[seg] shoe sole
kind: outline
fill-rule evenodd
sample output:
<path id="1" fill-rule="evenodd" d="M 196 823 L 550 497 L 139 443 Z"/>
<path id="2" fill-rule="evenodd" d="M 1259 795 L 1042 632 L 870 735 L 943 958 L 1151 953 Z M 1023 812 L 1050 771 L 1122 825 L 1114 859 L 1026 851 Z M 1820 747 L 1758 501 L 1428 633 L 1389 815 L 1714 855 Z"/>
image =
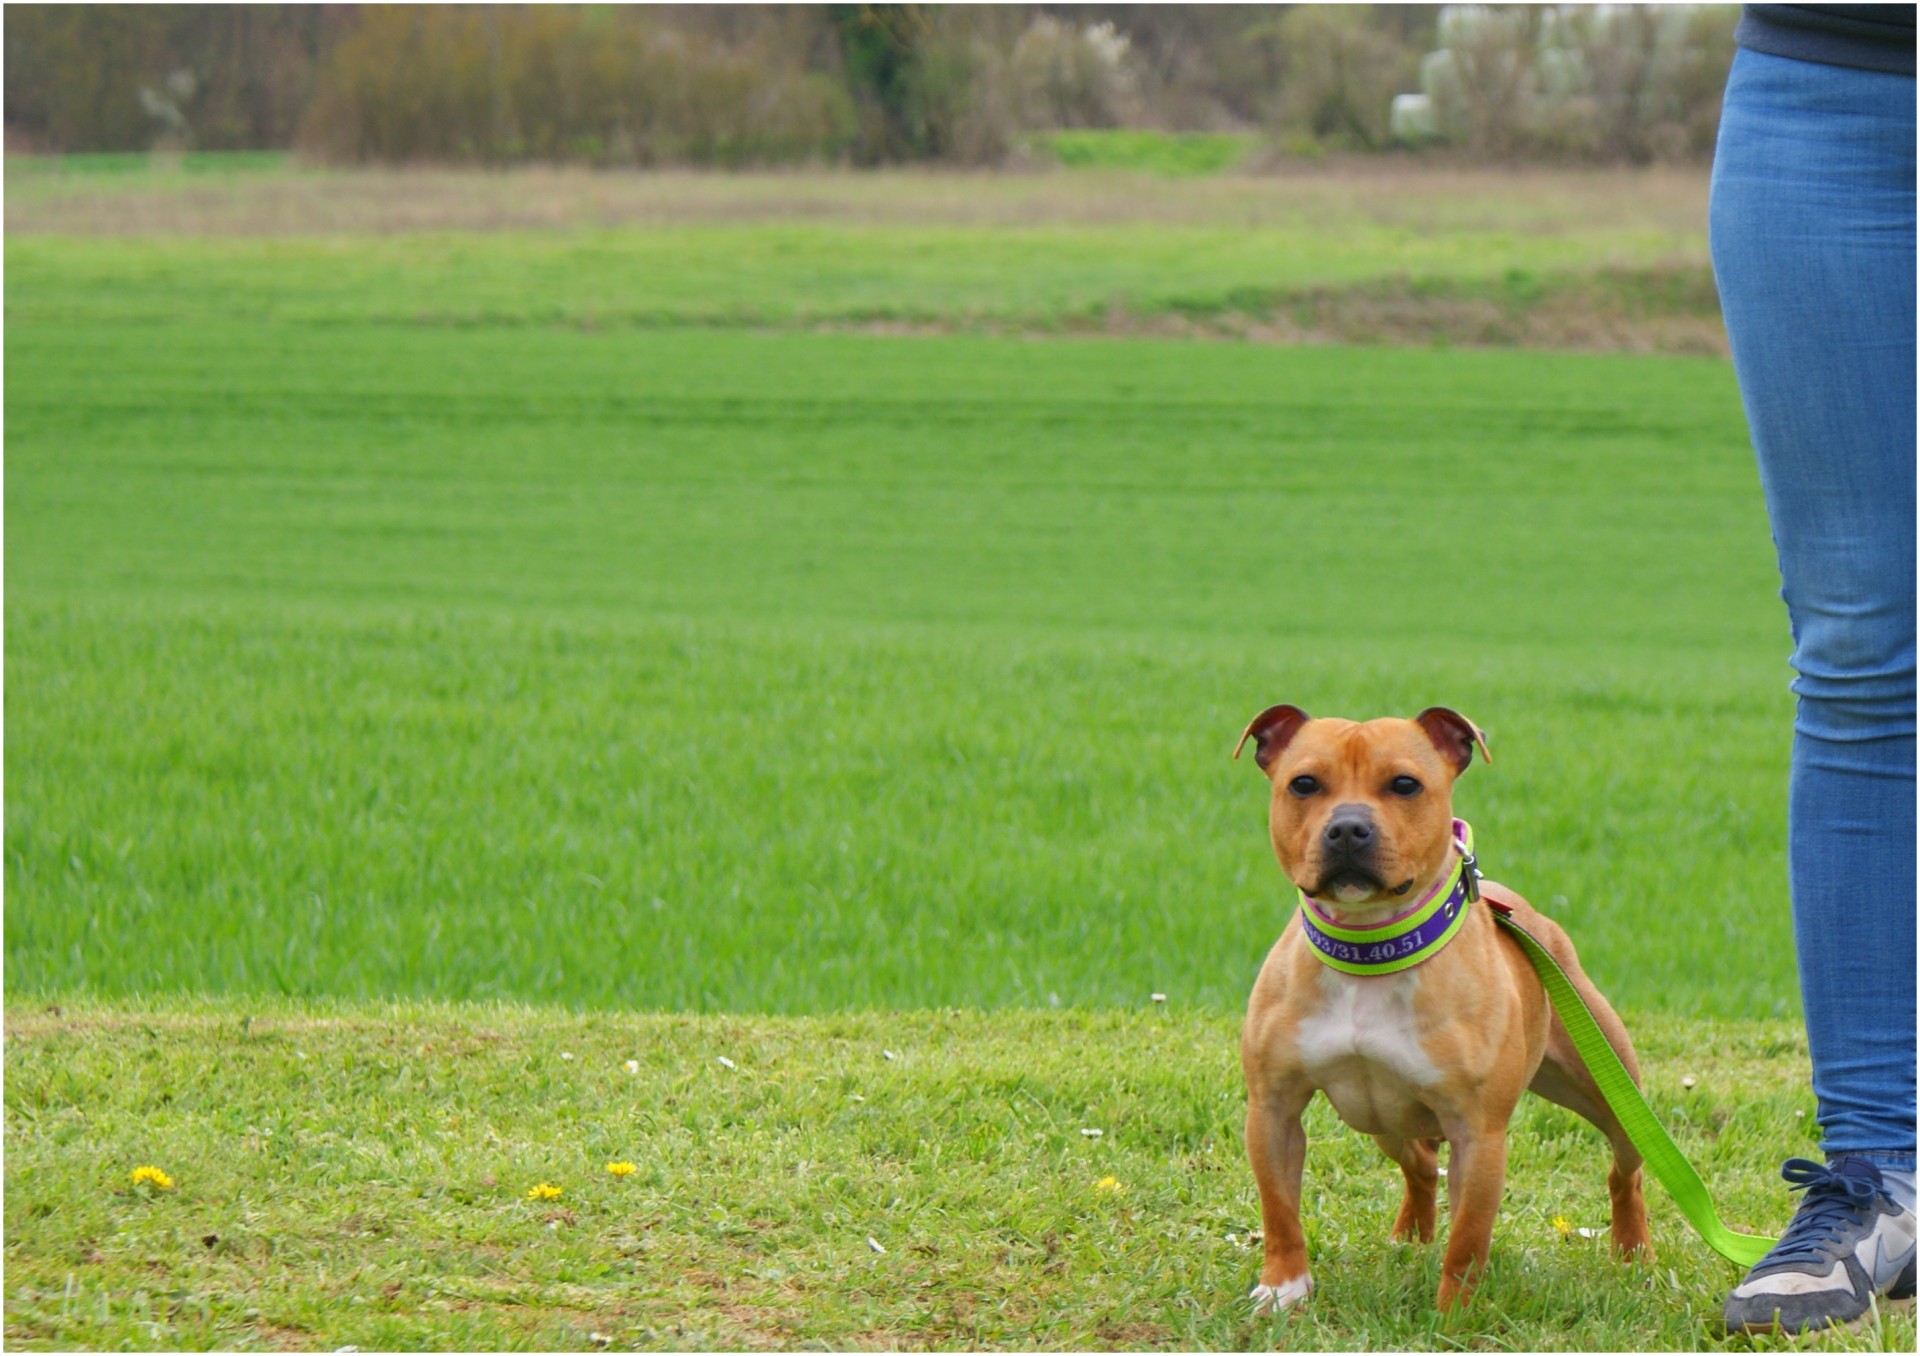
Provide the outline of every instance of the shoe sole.
<path id="1" fill-rule="evenodd" d="M 1838 1330 L 1858 1333 L 1877 1324 L 1876 1308 L 1879 1314 L 1911 1311 L 1915 1306 L 1915 1297 L 1911 1295 L 1898 1298 L 1878 1297 L 1868 1311 L 1855 1319 L 1828 1323 L 1791 1332 L 1785 1330 L 1774 1323 L 1722 1329 L 1727 1336 L 1742 1334 L 1776 1336 L 1792 1340 L 1813 1339 Z"/>

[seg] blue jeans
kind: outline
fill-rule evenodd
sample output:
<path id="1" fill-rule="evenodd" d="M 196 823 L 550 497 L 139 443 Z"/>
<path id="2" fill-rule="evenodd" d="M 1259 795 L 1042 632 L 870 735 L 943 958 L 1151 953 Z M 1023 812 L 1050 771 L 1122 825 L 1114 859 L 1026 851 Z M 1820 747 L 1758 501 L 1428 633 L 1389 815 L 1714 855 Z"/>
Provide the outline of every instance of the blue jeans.
<path id="1" fill-rule="evenodd" d="M 1771 523 L 1792 633 L 1797 704 L 1789 788 L 1789 883 L 1814 1085 L 1826 1154 L 1859 1152 L 1890 1166 L 1912 1167 L 1915 1142 L 1915 78 L 1740 51 L 1728 80 L 1709 203 L 1712 260 Z"/>

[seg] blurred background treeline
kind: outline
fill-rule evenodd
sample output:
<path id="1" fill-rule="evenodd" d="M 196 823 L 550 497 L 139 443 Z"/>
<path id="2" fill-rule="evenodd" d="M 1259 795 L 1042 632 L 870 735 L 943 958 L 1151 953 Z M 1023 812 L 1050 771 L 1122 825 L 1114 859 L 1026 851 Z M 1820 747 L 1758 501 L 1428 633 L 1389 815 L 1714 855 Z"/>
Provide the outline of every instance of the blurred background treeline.
<path id="1" fill-rule="evenodd" d="M 1479 162 L 1651 163 L 1703 160 L 1711 151 L 1737 6 L 1107 5 L 442 5 L 14 5 L 5 8 L 5 117 L 8 149 L 45 152 L 289 149 L 320 163 L 579 163 L 602 166 L 944 163 L 1003 166 L 1084 154 L 1084 128 L 1206 134 L 1245 159 L 1414 150 Z"/>

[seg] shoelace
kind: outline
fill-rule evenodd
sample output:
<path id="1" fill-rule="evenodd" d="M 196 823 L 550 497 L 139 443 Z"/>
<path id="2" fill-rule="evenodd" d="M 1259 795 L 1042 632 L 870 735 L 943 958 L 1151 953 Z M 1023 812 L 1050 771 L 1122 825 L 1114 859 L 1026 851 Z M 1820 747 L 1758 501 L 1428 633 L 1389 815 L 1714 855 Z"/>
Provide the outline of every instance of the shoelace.
<path id="1" fill-rule="evenodd" d="M 1811 1160 L 1787 1159 L 1781 1170 L 1782 1178 L 1796 1189 L 1804 1192 L 1800 1206 L 1779 1242 L 1761 1264 L 1769 1268 L 1782 1264 L 1827 1262 L 1832 1260 L 1831 1245 L 1839 1240 L 1842 1233 L 1872 1207 L 1879 1190 L 1876 1181 L 1867 1177 L 1844 1174 Z"/>

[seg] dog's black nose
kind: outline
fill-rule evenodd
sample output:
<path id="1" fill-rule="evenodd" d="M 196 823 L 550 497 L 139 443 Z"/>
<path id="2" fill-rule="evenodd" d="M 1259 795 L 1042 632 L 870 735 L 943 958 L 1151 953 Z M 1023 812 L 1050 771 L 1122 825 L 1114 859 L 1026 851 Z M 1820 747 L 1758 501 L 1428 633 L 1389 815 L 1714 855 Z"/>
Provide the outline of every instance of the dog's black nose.
<path id="1" fill-rule="evenodd" d="M 1365 851 L 1373 845 L 1374 827 L 1370 812 L 1363 806 L 1342 806 L 1335 809 L 1323 832 L 1323 841 L 1328 849 L 1350 855 Z"/>

